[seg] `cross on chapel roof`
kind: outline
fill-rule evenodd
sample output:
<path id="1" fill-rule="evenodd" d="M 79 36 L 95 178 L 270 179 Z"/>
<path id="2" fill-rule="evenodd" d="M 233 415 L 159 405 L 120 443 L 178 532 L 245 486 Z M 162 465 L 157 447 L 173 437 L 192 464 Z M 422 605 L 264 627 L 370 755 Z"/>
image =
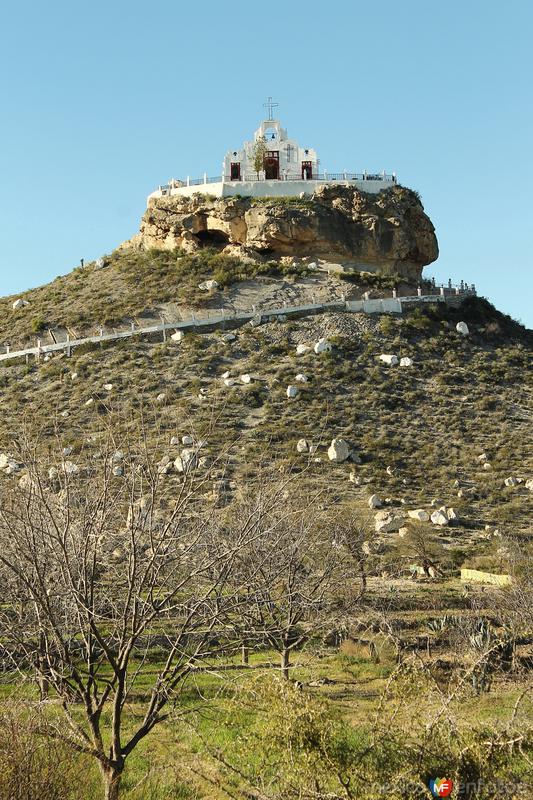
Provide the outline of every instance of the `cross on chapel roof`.
<path id="1" fill-rule="evenodd" d="M 268 120 L 270 120 L 270 121 L 274 119 L 273 114 L 273 108 L 279 106 L 279 103 L 275 102 L 272 101 L 272 97 L 270 96 L 269 95 L 267 103 L 264 103 L 263 106 L 268 108 L 269 112 Z"/>

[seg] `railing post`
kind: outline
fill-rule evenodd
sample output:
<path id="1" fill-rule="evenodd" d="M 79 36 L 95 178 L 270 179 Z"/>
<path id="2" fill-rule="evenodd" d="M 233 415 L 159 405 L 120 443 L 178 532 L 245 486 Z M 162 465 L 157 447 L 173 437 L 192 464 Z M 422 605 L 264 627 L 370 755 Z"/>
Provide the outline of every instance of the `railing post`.
<path id="1" fill-rule="evenodd" d="M 392 296 L 395 300 L 397 297 L 397 290 L 398 289 L 394 288 L 392 290 Z"/>
<path id="2" fill-rule="evenodd" d="M 445 290 L 444 286 L 441 286 L 440 289 L 440 296 L 444 297 L 445 295 Z"/>
<path id="3" fill-rule="evenodd" d="M 190 176 L 187 176 L 186 181 L 186 186 L 189 187 L 190 185 Z"/>
<path id="4" fill-rule="evenodd" d="M 70 343 L 70 335 L 67 331 L 66 343 L 67 342 L 66 350 L 66 354 L 69 358 L 71 357 L 72 349 L 70 346 L 69 341 Z"/>
<path id="5" fill-rule="evenodd" d="M 208 180 L 207 182 L 207 173 L 204 172 L 204 185 L 207 184 Z"/>
<path id="6" fill-rule="evenodd" d="M 417 293 L 418 297 L 421 297 L 422 295 L 422 290 L 420 286 L 418 286 L 417 289 Z"/>

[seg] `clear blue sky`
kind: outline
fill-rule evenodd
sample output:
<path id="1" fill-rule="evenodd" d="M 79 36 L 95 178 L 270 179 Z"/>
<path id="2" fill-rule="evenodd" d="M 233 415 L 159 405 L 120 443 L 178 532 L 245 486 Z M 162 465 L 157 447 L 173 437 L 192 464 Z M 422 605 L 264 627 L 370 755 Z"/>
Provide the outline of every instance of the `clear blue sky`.
<path id="1" fill-rule="evenodd" d="M 465 278 L 502 310 L 533 326 L 532 98 L 533 4 L 527 0 L 448 0 L 444 2 L 382 0 L 378 3 L 344 0 L 273 3 L 209 0 L 203 2 L 98 0 L 82 4 L 56 0 L 44 3 L 21 1 L 3 4 L 0 31 L 0 294 L 14 293 L 44 282 L 108 251 L 136 232 L 148 192 L 172 176 L 218 174 L 224 152 L 250 136 L 263 113 L 262 104 L 269 94 L 280 103 L 279 118 L 297 140 L 317 149 L 323 167 L 330 170 L 395 170 L 401 182 L 418 190 L 437 230 L 442 255 L 426 272 L 440 280 Z"/>

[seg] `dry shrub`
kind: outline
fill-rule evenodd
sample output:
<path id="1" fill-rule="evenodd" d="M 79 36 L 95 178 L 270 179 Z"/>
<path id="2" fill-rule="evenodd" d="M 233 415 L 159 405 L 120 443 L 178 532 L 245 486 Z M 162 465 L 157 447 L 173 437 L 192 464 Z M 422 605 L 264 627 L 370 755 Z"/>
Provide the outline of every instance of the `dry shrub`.
<path id="1" fill-rule="evenodd" d="M 17 708 L 0 713 L 0 800 L 83 800 L 90 798 L 90 790 L 87 784 L 87 776 L 86 765 L 61 743 L 39 733 L 41 726 L 38 714 Z"/>

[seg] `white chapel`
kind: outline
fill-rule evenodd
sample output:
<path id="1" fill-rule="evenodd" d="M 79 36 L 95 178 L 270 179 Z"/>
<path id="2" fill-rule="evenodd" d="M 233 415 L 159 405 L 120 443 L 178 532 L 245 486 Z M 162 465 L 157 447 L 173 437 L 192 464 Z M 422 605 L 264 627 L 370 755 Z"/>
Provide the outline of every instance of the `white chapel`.
<path id="1" fill-rule="evenodd" d="M 237 195 L 244 196 L 298 196 L 303 193 L 312 193 L 317 186 L 327 184 L 340 184 L 355 185 L 365 192 L 376 193 L 397 182 L 395 174 L 377 173 L 328 172 L 323 169 L 315 149 L 301 146 L 298 142 L 288 136 L 287 131 L 273 115 L 273 110 L 277 105 L 270 96 L 266 104 L 268 111 L 268 118 L 261 121 L 251 140 L 247 141 L 239 148 L 228 150 L 224 158 L 221 175 L 213 178 L 206 173 L 200 178 L 173 179 L 150 194 L 147 201 L 158 197 L 176 195 L 190 196 L 196 193 L 208 194 L 218 197 Z"/>

